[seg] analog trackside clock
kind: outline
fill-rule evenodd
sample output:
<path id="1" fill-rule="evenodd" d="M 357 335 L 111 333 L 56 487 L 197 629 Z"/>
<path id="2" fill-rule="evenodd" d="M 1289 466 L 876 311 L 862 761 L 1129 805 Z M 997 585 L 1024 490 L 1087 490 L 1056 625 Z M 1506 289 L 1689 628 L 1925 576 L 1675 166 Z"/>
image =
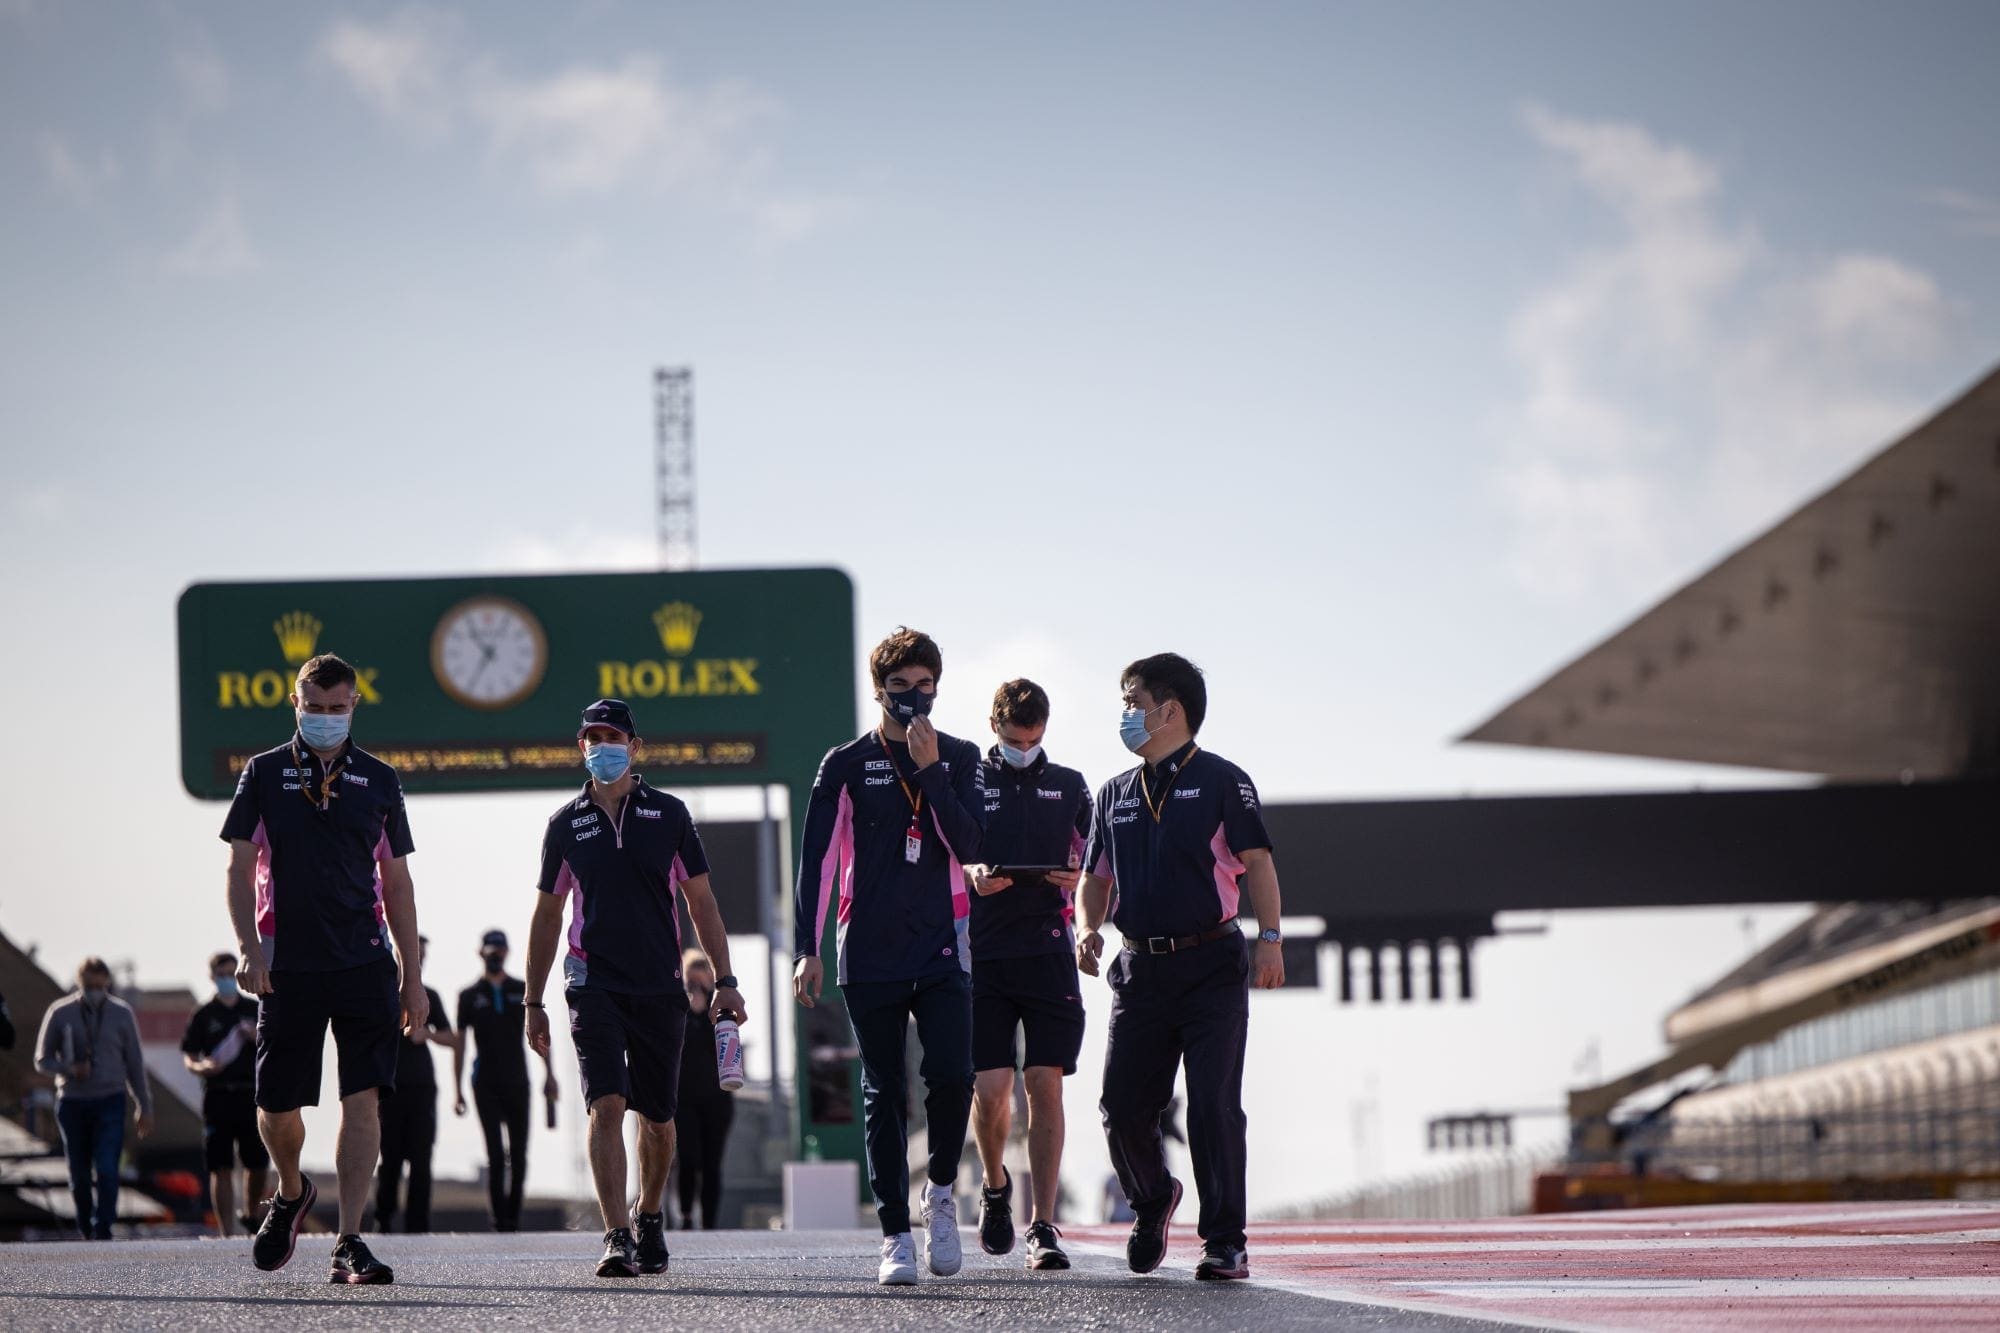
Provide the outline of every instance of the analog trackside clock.
<path id="1" fill-rule="evenodd" d="M 515 706 L 531 695 L 543 679 L 548 659 L 547 640 L 541 624 L 526 607 L 509 598 L 481 594 L 456 604 L 441 617 L 431 639 L 431 663 L 437 680 L 448 695 L 462 705 L 494 712 Z"/>

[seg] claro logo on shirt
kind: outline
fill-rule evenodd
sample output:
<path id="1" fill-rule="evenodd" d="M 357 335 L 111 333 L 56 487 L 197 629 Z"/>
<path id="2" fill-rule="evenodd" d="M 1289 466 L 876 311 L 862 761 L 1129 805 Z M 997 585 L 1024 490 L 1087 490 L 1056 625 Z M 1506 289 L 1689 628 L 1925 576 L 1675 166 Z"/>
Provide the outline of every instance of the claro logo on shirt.
<path id="1" fill-rule="evenodd" d="M 886 776 L 874 777 L 864 777 L 864 785 L 873 786 L 887 786 L 892 784 L 897 780 L 892 776 Z"/>

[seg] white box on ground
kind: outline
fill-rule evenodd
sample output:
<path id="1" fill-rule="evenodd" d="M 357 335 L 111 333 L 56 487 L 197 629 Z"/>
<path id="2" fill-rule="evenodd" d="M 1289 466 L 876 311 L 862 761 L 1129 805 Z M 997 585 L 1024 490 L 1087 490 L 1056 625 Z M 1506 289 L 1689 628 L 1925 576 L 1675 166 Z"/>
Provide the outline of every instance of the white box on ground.
<path id="1" fill-rule="evenodd" d="M 784 1226 L 787 1230 L 856 1229 L 861 1224 L 858 1205 L 859 1167 L 854 1161 L 789 1161 L 784 1164 L 782 1180 Z"/>

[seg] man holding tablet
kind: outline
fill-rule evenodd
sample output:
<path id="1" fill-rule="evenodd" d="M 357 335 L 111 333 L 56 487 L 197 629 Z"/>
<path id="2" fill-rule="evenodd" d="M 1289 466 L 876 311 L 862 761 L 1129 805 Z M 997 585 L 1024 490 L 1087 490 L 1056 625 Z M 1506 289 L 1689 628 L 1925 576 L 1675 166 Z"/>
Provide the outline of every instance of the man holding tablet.
<path id="1" fill-rule="evenodd" d="M 1020 1060 L 1028 1105 L 1028 1152 L 1033 1199 L 1024 1266 L 1034 1271 L 1069 1268 L 1054 1220 L 1064 1136 L 1063 1077 L 1075 1072 L 1085 1023 L 1074 955 L 1073 898 L 1091 822 L 1092 798 L 1080 772 L 1051 763 L 1041 747 L 1050 712 L 1046 691 L 1031 681 L 1017 678 L 998 687 L 990 721 L 997 740 L 981 767 L 987 831 L 981 847 L 988 864 L 968 867 L 973 1002 L 974 1130 L 984 1175 L 979 1228 L 982 1247 L 990 1254 L 1008 1254 L 1014 1247 L 1011 1177 L 1003 1162 L 1012 1116 L 1018 1032 L 1024 1034 Z"/>

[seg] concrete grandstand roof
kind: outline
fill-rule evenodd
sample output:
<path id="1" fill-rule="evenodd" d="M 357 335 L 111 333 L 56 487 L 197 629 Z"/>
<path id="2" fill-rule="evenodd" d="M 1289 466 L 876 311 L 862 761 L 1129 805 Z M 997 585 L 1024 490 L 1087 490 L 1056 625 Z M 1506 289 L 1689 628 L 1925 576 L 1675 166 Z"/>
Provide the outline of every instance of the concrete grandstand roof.
<path id="1" fill-rule="evenodd" d="M 1951 777 L 2000 769 L 2000 369 L 1995 370 L 1916 429 L 1469 732 L 1464 740 L 1730 764 L 1849 777 Z"/>

